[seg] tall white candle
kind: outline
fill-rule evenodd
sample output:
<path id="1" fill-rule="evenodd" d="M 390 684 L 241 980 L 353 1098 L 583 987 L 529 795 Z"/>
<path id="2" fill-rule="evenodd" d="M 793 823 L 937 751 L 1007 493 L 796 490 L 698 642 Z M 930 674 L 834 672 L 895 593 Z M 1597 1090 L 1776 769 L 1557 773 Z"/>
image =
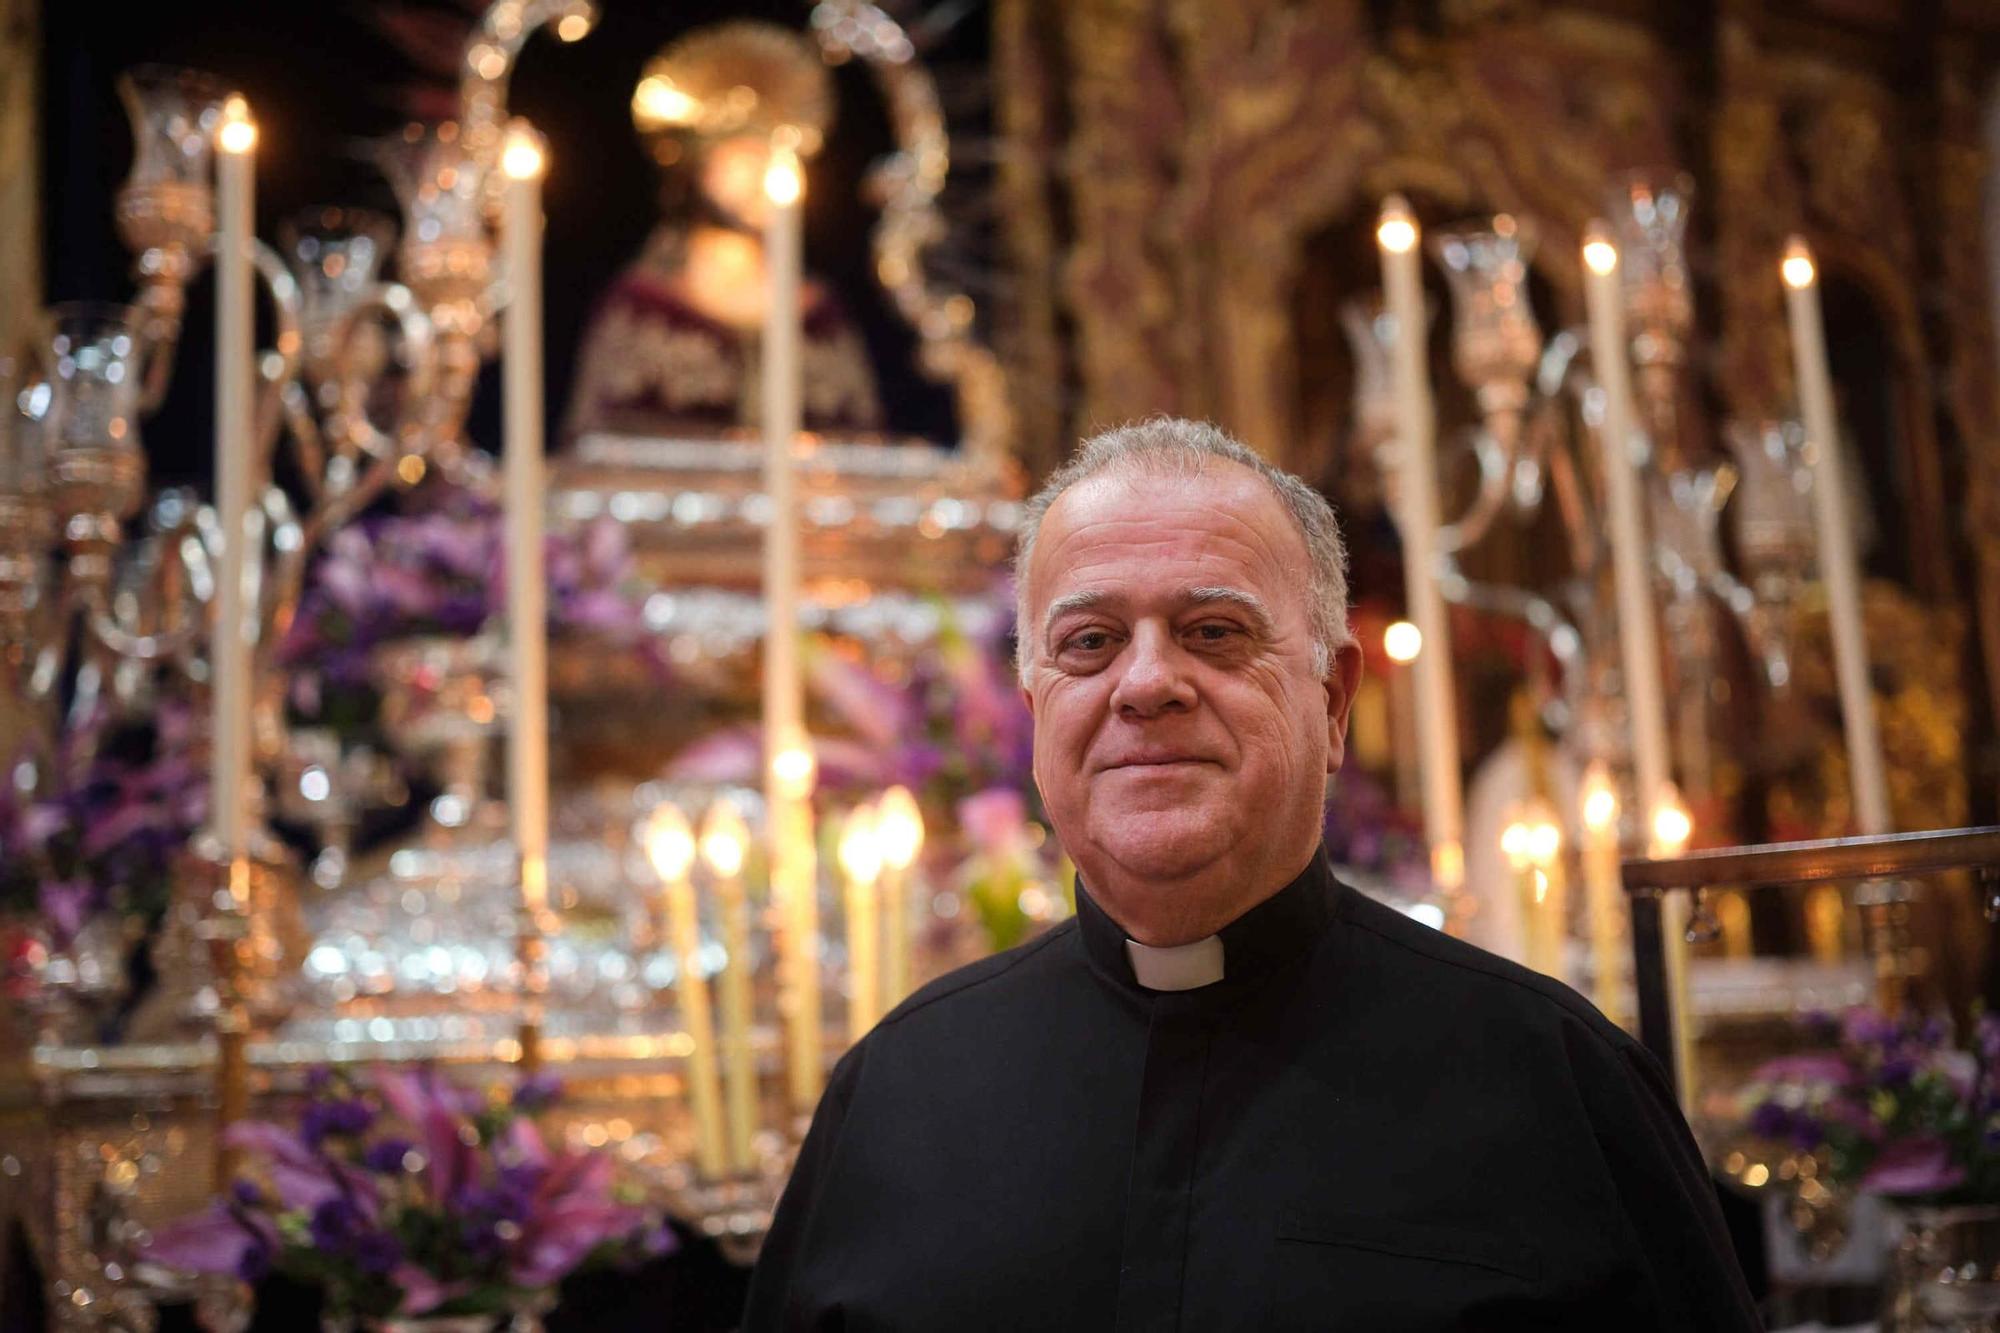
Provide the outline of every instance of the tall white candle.
<path id="1" fill-rule="evenodd" d="M 794 147 L 775 140 L 764 183 L 769 207 L 764 232 L 767 296 L 761 350 L 761 400 L 768 516 L 764 547 L 764 594 L 768 623 L 764 646 L 763 713 L 772 885 L 787 924 L 785 946 L 790 1088 L 794 1108 L 805 1112 L 816 1102 L 822 1075 L 819 989 L 817 878 L 810 811 L 811 755 L 803 720 L 803 689 L 798 656 L 798 601 L 801 576 L 794 451 L 800 427 L 800 324 L 802 172 Z M 803 782 L 783 770 L 802 769 Z"/>
<path id="2" fill-rule="evenodd" d="M 503 321 L 503 514 L 507 593 L 507 671 L 512 699 L 507 738 L 508 800 L 520 878 L 517 953 L 521 971 L 520 1058 L 525 1069 L 538 1069 L 547 985 L 545 928 L 548 900 L 548 813 L 545 570 L 541 552 L 544 484 L 542 305 L 541 253 L 542 237 L 541 179 L 547 163 L 544 145 L 532 129 L 518 120 L 509 130 L 500 161 L 505 180 L 500 235 L 511 295 Z"/>
<path id="3" fill-rule="evenodd" d="M 645 833 L 646 851 L 661 882 L 671 943 L 678 961 L 676 989 L 680 1013 L 690 1044 L 686 1064 L 689 1101 L 695 1132 L 695 1155 L 701 1177 L 712 1180 L 722 1176 L 725 1162 L 720 1083 L 714 1026 L 706 981 L 700 965 L 700 935 L 696 905 L 689 873 L 695 857 L 695 841 L 684 813 L 670 803 L 661 805 L 649 819 Z"/>
<path id="4" fill-rule="evenodd" d="M 545 484 L 543 418 L 542 279 L 542 177 L 547 157 L 536 133 L 517 123 L 510 131 L 501 159 L 505 177 L 502 236 L 510 296 L 503 322 L 504 515 L 507 580 L 508 663 L 513 711 L 507 735 L 508 796 L 516 847 L 523 864 L 523 908 L 533 919 L 546 910 L 545 877 L 548 831 L 548 808 L 545 568 L 542 556 Z"/>
<path id="5" fill-rule="evenodd" d="M 733 802 L 719 800 L 705 817 L 700 838 L 700 853 L 711 874 L 719 906 L 727 963 L 720 979 L 721 999 L 720 1045 L 725 1074 L 724 1087 L 726 1134 L 731 1169 L 746 1175 L 753 1167 L 753 1136 L 757 1118 L 758 1084 L 751 1048 L 752 1005 L 749 912 L 741 873 L 749 834 Z"/>
<path id="6" fill-rule="evenodd" d="M 1631 727 L 1639 826 L 1652 855 L 1677 854 L 1686 843 L 1662 839 L 1661 828 L 1677 827 L 1672 818 L 1681 811 L 1672 781 L 1660 653 L 1650 579 L 1650 541 L 1645 523 L 1640 471 L 1633 446 L 1637 416 L 1632 399 L 1619 256 L 1606 225 L 1595 221 L 1587 228 L 1582 252 L 1593 369 L 1604 396 L 1604 466 L 1623 676 Z M 1686 1105 L 1691 1104 L 1694 1074 L 1685 935 L 1689 910 L 1684 895 L 1668 894 L 1661 903 L 1664 964 L 1669 983 L 1669 1009 L 1675 1037 L 1676 1080 Z"/>
<path id="7" fill-rule="evenodd" d="M 1798 395 L 1810 451 L 1819 560 L 1826 589 L 1837 679 L 1848 751 L 1852 796 L 1859 832 L 1871 835 L 1893 831 L 1875 704 L 1871 687 L 1861 596 L 1861 579 L 1847 505 L 1847 495 L 1827 360 L 1814 257 L 1802 237 L 1791 237 L 1780 271 L 1785 284 Z"/>
<path id="8" fill-rule="evenodd" d="M 1457 742 L 1456 712 L 1450 673 L 1450 641 L 1446 609 L 1436 569 L 1436 537 L 1440 524 L 1434 439 L 1435 415 L 1429 382 L 1418 226 L 1403 198 L 1393 195 L 1384 203 L 1377 231 L 1387 312 L 1395 323 L 1392 368 L 1400 452 L 1398 483 L 1407 603 L 1425 647 L 1415 661 L 1416 716 L 1423 784 L 1423 813 L 1435 877 L 1447 895 L 1456 896 L 1463 878 L 1463 801 Z"/>
<path id="9" fill-rule="evenodd" d="M 251 772 L 251 657 L 257 626 L 250 586 L 253 496 L 260 473 L 253 447 L 254 309 L 254 150 L 258 133 L 243 97 L 228 98 L 217 133 L 216 357 L 215 462 L 217 520 L 223 539 L 211 642 L 211 826 L 226 857 L 232 861 L 247 854 Z"/>
<path id="10" fill-rule="evenodd" d="M 761 404 L 768 517 L 764 547 L 764 597 L 769 621 L 764 650 L 763 710 L 767 760 L 785 743 L 802 732 L 803 693 L 798 654 L 798 601 L 801 576 L 794 451 L 800 426 L 800 323 L 802 174 L 795 152 L 777 147 L 764 183 L 770 206 L 763 233 L 767 292 L 761 348 Z"/>
<path id="11" fill-rule="evenodd" d="M 1671 777 L 1659 646 L 1649 570 L 1649 546 L 1641 493 L 1641 476 L 1634 448 L 1635 414 L 1630 380 L 1618 254 L 1603 223 L 1593 223 L 1587 232 L 1583 251 L 1592 366 L 1604 397 L 1603 458 L 1622 668 L 1631 721 L 1637 797 L 1641 811 L 1654 809 Z"/>

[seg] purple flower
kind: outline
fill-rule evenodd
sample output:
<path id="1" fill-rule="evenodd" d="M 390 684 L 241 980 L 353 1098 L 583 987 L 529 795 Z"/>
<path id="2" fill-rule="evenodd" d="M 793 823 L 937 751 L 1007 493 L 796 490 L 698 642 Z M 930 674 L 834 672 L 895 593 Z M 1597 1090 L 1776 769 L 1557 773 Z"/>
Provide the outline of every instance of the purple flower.
<path id="1" fill-rule="evenodd" d="M 251 1152 L 263 1158 L 281 1203 L 287 1208 L 312 1210 L 331 1198 L 344 1198 L 373 1216 L 378 1206 L 372 1183 L 366 1175 L 350 1165 L 333 1161 L 315 1151 L 297 1134 L 269 1121 L 240 1121 L 228 1126 L 222 1137 L 224 1146 Z"/>
<path id="2" fill-rule="evenodd" d="M 146 1258 L 166 1266 L 191 1272 L 231 1274 L 253 1283 L 267 1272 L 280 1246 L 276 1225 L 261 1211 L 219 1200 L 209 1208 L 161 1227 L 141 1251 Z"/>
<path id="3" fill-rule="evenodd" d="M 328 1137 L 352 1137 L 366 1132 L 374 1121 L 375 1113 L 368 1103 L 350 1098 L 312 1103 L 307 1106 L 301 1116 L 301 1137 L 308 1145 L 316 1148 Z"/>
<path id="4" fill-rule="evenodd" d="M 413 1142 L 405 1138 L 392 1137 L 379 1140 L 368 1146 L 363 1155 L 363 1163 L 369 1170 L 382 1174 L 401 1174 L 405 1169 L 405 1161 L 414 1148 Z"/>
<path id="5" fill-rule="evenodd" d="M 344 1252 L 353 1238 L 360 1232 L 364 1225 L 359 1210 L 344 1197 L 336 1196 L 323 1201 L 313 1209 L 310 1221 L 310 1233 L 315 1246 L 328 1252 Z"/>
<path id="6" fill-rule="evenodd" d="M 1938 1193 L 1963 1183 L 1967 1175 L 1963 1166 L 1954 1161 L 1949 1144 L 1937 1136 L 1920 1136 L 1896 1140 L 1883 1149 L 1858 1183 L 1863 1190 L 1894 1196 L 1912 1196 Z"/>
<path id="7" fill-rule="evenodd" d="M 512 1101 L 515 1109 L 528 1113 L 538 1112 L 556 1103 L 562 1095 L 564 1088 L 562 1079 L 556 1074 L 541 1072 L 529 1076 L 521 1081 L 514 1091 Z"/>

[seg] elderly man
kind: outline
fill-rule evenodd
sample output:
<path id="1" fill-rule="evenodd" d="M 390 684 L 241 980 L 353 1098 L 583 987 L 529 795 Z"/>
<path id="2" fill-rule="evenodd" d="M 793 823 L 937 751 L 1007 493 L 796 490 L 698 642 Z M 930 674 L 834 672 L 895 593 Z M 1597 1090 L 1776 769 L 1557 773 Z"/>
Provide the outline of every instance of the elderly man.
<path id="1" fill-rule="evenodd" d="M 1650 1057 L 1567 988 L 1403 918 L 1335 881 L 1319 842 L 1324 798 L 1342 759 L 1360 655 L 1346 628 L 1344 554 L 1331 509 L 1315 491 L 1207 425 L 1157 419 L 1092 438 L 1029 505 L 1019 553 L 1021 678 L 1035 721 L 1035 777 L 1056 830 L 1079 869 L 1076 919 L 1030 943 L 944 977 L 910 998 L 844 1057 L 831 1080 L 752 1282 L 747 1329 L 1424 1330 L 1726 1331 L 1759 1327 L 1696 1149 Z"/>

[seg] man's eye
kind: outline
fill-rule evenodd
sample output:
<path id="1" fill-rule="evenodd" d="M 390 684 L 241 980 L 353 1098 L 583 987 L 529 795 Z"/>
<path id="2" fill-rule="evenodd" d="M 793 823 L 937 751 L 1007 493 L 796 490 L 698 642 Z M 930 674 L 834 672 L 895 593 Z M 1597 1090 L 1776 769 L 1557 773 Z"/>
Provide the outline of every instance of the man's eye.
<path id="1" fill-rule="evenodd" d="M 1067 638 L 1062 646 L 1066 649 L 1088 652 L 1098 651 L 1107 646 L 1109 642 L 1109 635 L 1100 630 L 1090 630 L 1080 632 Z"/>
<path id="2" fill-rule="evenodd" d="M 1206 642 L 1220 642 L 1241 633 L 1240 628 L 1230 624 L 1215 622 L 1205 622 L 1194 627 L 1193 633 L 1196 638 Z"/>

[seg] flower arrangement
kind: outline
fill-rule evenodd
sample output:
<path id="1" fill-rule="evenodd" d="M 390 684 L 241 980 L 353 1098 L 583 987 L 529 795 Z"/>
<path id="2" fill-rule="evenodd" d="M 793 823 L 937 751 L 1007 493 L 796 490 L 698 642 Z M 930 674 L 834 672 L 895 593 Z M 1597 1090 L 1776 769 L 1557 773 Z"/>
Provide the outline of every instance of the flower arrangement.
<path id="1" fill-rule="evenodd" d="M 499 510 L 490 502 L 458 490 L 423 512 L 366 517 L 335 532 L 314 564 L 279 651 L 280 661 L 296 669 L 291 702 L 298 713 L 316 718 L 349 695 L 369 690 L 372 649 L 390 639 L 428 635 L 463 637 L 477 633 L 506 597 L 504 535 Z M 544 539 L 550 630 L 555 633 L 591 632 L 649 653 L 649 663 L 664 672 L 664 659 L 650 653 L 651 639 L 642 632 L 645 585 L 637 576 L 624 527 L 607 517 L 576 529 L 550 533 Z"/>
<path id="2" fill-rule="evenodd" d="M 1840 1017 L 1814 1016 L 1805 1023 L 1815 1049 L 1769 1062 L 1757 1070 L 1740 1096 L 1745 1128 L 1752 1137 L 1821 1158 L 1823 1183 L 1903 1200 L 1942 1203 L 2000 1203 L 2000 1091 L 1994 1083 L 1996 1057 L 2000 1057 L 2000 1020 L 1985 1014 L 1976 1021 L 1969 1045 L 1956 1044 L 1947 1022 L 1856 1008 Z"/>
<path id="3" fill-rule="evenodd" d="M 531 1118 L 558 1096 L 558 1085 L 545 1077 L 529 1077 L 510 1093 L 481 1093 L 453 1086 L 431 1072 L 378 1071 L 366 1087 L 344 1073 L 318 1070 L 296 1129 L 265 1121 L 240 1121 L 224 1133 L 224 1144 L 252 1156 L 264 1181 L 242 1179 L 209 1209 L 164 1227 L 145 1248 L 144 1257 L 169 1267 L 256 1281 L 273 1271 L 322 1289 L 328 1314 L 363 1319 L 508 1313 L 547 1298 L 562 1279 L 580 1268 L 666 1253 L 673 1235 L 639 1207 L 615 1197 L 612 1158 L 603 1153 L 566 1151 L 547 1144 Z"/>
<path id="4" fill-rule="evenodd" d="M 0 783 L 0 910 L 40 916 L 52 945 L 67 949 L 93 917 L 107 910 L 148 921 L 159 918 L 170 889 L 169 868 L 173 853 L 187 842 L 207 811 L 207 773 L 198 759 L 194 715 L 182 700 L 162 698 L 148 719 L 120 722 L 103 708 L 91 719 L 64 731 L 52 761 L 41 767 L 47 785 L 24 792 L 11 781 Z"/>

